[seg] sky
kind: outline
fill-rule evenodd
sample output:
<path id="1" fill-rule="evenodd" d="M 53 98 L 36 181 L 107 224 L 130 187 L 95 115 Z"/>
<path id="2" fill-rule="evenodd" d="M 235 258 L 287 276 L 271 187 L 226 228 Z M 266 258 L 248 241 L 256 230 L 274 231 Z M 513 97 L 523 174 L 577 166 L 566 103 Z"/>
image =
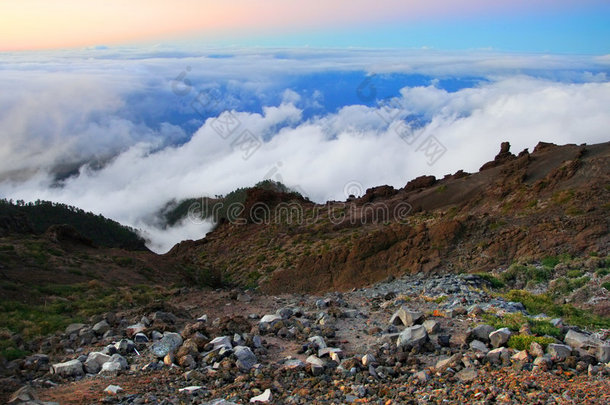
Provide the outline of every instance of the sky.
<path id="1" fill-rule="evenodd" d="M 514 153 L 533 148 L 539 141 L 574 144 L 607 142 L 610 125 L 610 25 L 607 2 L 593 1 L 409 1 L 402 0 L 301 2 L 268 0 L 182 1 L 180 8 L 163 1 L 103 2 L 0 0 L 0 198 L 56 201 L 74 205 L 139 229 L 155 252 L 164 253 L 181 240 L 203 238 L 214 224 L 187 220 L 166 229 L 158 215 L 172 201 L 222 194 L 268 179 L 280 181 L 315 201 L 345 200 L 349 194 L 362 195 L 367 188 L 384 184 L 399 188 L 418 175 L 444 176 L 462 169 L 473 173 L 498 152 L 501 141 L 510 141 Z"/>
<path id="2" fill-rule="evenodd" d="M 194 40 L 207 45 L 347 47 L 427 47 L 439 49 L 460 49 L 489 48 L 499 50 L 539 52 L 610 53 L 610 2 L 603 0 L 470 0 L 466 1 L 442 0 L 327 0 L 297 1 L 275 0 L 182 0 L 178 2 L 163 0 L 108 0 L 103 2 L 87 0 L 2 0 L 0 4 L 0 51 L 47 49 L 124 44 L 145 41 Z"/>

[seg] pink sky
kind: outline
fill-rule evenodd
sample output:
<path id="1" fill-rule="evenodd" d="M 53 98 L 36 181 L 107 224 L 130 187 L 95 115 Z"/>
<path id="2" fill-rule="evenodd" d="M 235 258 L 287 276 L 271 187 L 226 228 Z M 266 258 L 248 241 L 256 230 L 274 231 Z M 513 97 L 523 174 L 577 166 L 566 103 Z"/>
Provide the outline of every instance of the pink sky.
<path id="1" fill-rule="evenodd" d="M 359 24 L 374 24 L 402 21 L 406 24 L 413 22 L 446 18 L 486 16 L 496 13 L 519 12 L 547 7 L 554 9 L 570 0 L 541 0 L 534 2 L 523 0 L 470 0 L 466 1 L 448 0 L 266 0 L 184 0 L 176 1 L 154 0 L 5 0 L 0 2 L 0 50 L 18 50 L 56 48 L 110 44 L 143 40 L 167 39 L 196 33 L 202 40 L 215 40 L 220 38 L 254 34 L 279 35 L 286 32 L 314 29 L 328 29 Z"/>

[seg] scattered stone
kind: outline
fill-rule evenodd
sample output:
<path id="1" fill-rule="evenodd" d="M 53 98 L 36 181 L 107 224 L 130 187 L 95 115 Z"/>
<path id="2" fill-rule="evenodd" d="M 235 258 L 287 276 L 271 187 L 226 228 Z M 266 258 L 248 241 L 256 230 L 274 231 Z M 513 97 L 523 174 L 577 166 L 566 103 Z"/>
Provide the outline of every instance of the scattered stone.
<path id="1" fill-rule="evenodd" d="M 199 391 L 203 390 L 203 387 L 201 386 L 188 386 L 177 390 L 181 393 L 185 393 L 191 395 Z"/>
<path id="2" fill-rule="evenodd" d="M 425 329 L 422 325 L 417 325 L 406 328 L 403 332 L 401 332 L 397 340 L 397 347 L 419 347 L 426 343 L 428 339 L 427 333 Z"/>
<path id="3" fill-rule="evenodd" d="M 233 347 L 231 341 L 231 339 L 227 336 L 220 336 L 222 337 L 217 337 L 208 343 L 213 346 L 213 350 L 221 349 L 219 348 L 232 349 Z"/>
<path id="4" fill-rule="evenodd" d="M 68 325 L 65 330 L 65 333 L 66 335 L 70 335 L 75 333 L 79 333 L 80 331 L 81 330 L 86 327 L 86 325 L 82 323 L 74 323 L 69 325 Z"/>
<path id="5" fill-rule="evenodd" d="M 268 314 L 266 315 L 265 315 L 260 319 L 259 324 L 267 324 L 272 325 L 282 320 L 282 316 L 275 314 Z"/>
<path id="6" fill-rule="evenodd" d="M 124 357 L 117 353 L 112 355 L 109 361 L 105 362 L 102 366 L 100 373 L 104 375 L 116 376 L 122 371 L 127 369 L 128 365 L 127 361 Z"/>
<path id="7" fill-rule="evenodd" d="M 137 334 L 142 332 L 145 331 L 146 327 L 145 325 L 141 323 L 137 323 L 129 326 L 126 329 L 126 333 L 129 338 L 131 338 Z"/>
<path id="8" fill-rule="evenodd" d="M 511 331 L 507 328 L 502 328 L 489 333 L 489 339 L 493 347 L 496 348 L 503 346 L 507 343 L 511 335 Z"/>
<path id="9" fill-rule="evenodd" d="M 488 343 L 490 340 L 490 335 L 493 331 L 494 333 L 494 328 L 491 326 L 486 324 L 482 324 L 477 326 L 473 329 L 470 332 L 470 334 L 471 338 L 479 340 L 483 342 Z"/>
<path id="10" fill-rule="evenodd" d="M 424 383 L 430 380 L 430 374 L 427 370 L 423 370 L 416 373 L 415 374 L 415 379 L 416 377 L 418 381 Z"/>
<path id="11" fill-rule="evenodd" d="M 377 363 L 377 361 L 374 355 L 369 353 L 366 353 L 362 358 L 362 362 L 363 366 L 367 367 L 370 365 L 376 365 Z"/>
<path id="12" fill-rule="evenodd" d="M 323 349 L 327 347 L 327 346 L 323 337 L 318 335 L 316 336 L 315 336 L 308 338 L 308 341 L 312 343 L 316 349 Z"/>
<path id="13" fill-rule="evenodd" d="M 442 359 L 437 361 L 435 368 L 437 372 L 443 372 L 448 368 L 453 368 L 457 366 L 461 360 L 462 356 L 460 353 L 456 353 L 450 357 L 446 357 Z"/>
<path id="14" fill-rule="evenodd" d="M 110 329 L 110 326 L 106 320 L 102 320 L 94 325 L 92 328 L 95 334 L 99 335 L 103 335 L 105 333 Z"/>
<path id="15" fill-rule="evenodd" d="M 469 345 L 472 350 L 477 351 L 484 353 L 488 353 L 490 351 L 489 350 L 486 344 L 478 340 L 473 340 Z"/>
<path id="16" fill-rule="evenodd" d="M 610 362 L 610 345 L 600 345 L 597 349 L 596 356 L 598 361 L 602 363 L 606 363 Z"/>
<path id="17" fill-rule="evenodd" d="M 272 394 L 270 389 L 266 389 L 263 393 L 250 399 L 249 403 L 264 402 L 270 402 L 272 399 Z"/>
<path id="18" fill-rule="evenodd" d="M 567 357 L 571 355 L 572 348 L 570 346 L 559 344 L 549 344 L 547 347 L 547 352 L 551 357 L 553 361 L 564 361 Z"/>
<path id="19" fill-rule="evenodd" d="M 544 350 L 542 346 L 538 343 L 534 341 L 530 345 L 529 352 L 534 358 L 540 357 L 544 355 Z"/>
<path id="20" fill-rule="evenodd" d="M 84 368 L 86 372 L 91 374 L 95 374 L 99 373 L 102 368 L 103 364 L 110 360 L 112 356 L 99 352 L 91 352 L 84 363 Z"/>
<path id="21" fill-rule="evenodd" d="M 114 385 L 109 385 L 104 389 L 104 393 L 108 394 L 109 395 L 116 395 L 122 392 L 123 392 L 123 390 L 120 386 Z"/>
<path id="22" fill-rule="evenodd" d="M 424 329 L 425 328 L 427 333 L 430 334 L 437 334 L 441 329 L 440 323 L 438 321 L 434 320 L 427 320 L 423 322 Z"/>
<path id="23" fill-rule="evenodd" d="M 510 352 L 506 347 L 501 347 L 492 350 L 488 352 L 486 357 L 489 362 L 493 364 L 508 363 L 510 359 Z"/>
<path id="24" fill-rule="evenodd" d="M 58 375 L 62 377 L 76 377 L 84 375 L 84 371 L 82 363 L 78 360 L 72 360 L 62 363 L 54 364 L 51 368 L 51 373 Z"/>
<path id="25" fill-rule="evenodd" d="M 234 352 L 237 359 L 236 363 L 239 368 L 243 371 L 247 371 L 251 369 L 255 365 L 257 361 L 256 357 L 249 347 L 245 346 L 237 346 L 234 348 Z"/>
<path id="26" fill-rule="evenodd" d="M 166 332 L 161 340 L 154 342 L 150 348 L 151 353 L 157 357 L 162 358 L 166 356 L 169 352 L 173 352 L 181 346 L 183 342 L 181 335 L 177 333 L 168 333 Z"/>
<path id="27" fill-rule="evenodd" d="M 574 331 L 575 330 L 569 330 L 564 339 L 565 343 L 573 348 L 582 348 L 586 346 L 597 346 L 597 342 L 588 335 Z"/>
<path id="28" fill-rule="evenodd" d="M 511 360 L 521 363 L 526 363 L 530 361 L 530 356 L 527 350 L 522 350 L 511 356 Z"/>
<path id="29" fill-rule="evenodd" d="M 408 327 L 412 326 L 421 321 L 423 321 L 424 314 L 419 311 L 413 311 L 409 310 L 403 306 L 393 314 L 390 320 L 390 324 L 398 326 L 403 325 Z"/>
<path id="30" fill-rule="evenodd" d="M 147 336 L 144 333 L 140 332 L 141 333 L 137 333 L 134 337 L 134 342 L 137 343 L 145 343 L 149 342 L 149 340 Z"/>
<path id="31" fill-rule="evenodd" d="M 469 367 L 462 370 L 457 373 L 456 376 L 460 381 L 465 382 L 470 382 L 474 380 L 478 375 L 477 369 L 473 367 Z"/>

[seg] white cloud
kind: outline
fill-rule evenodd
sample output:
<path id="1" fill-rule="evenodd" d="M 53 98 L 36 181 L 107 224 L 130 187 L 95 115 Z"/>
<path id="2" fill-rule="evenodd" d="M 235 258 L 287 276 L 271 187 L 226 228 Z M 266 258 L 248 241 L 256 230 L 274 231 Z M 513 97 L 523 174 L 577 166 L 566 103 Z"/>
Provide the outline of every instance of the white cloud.
<path id="1" fill-rule="evenodd" d="M 53 186 L 53 177 L 42 170 L 25 181 L 0 181 L 0 195 L 28 200 L 43 199 L 66 202 L 140 228 L 151 238 L 150 248 L 163 252 L 182 239 L 202 237 L 211 225 L 200 225 L 184 222 L 169 230 L 159 229 L 152 217 L 168 200 L 226 193 L 270 177 L 305 191 L 313 200 L 344 199 L 343 185 L 354 180 L 365 188 L 386 183 L 401 188 L 408 180 L 423 174 L 443 175 L 462 169 L 473 172 L 496 154 L 501 141 L 510 141 L 514 152 L 533 147 L 539 140 L 560 143 L 606 142 L 610 122 L 610 84 L 600 74 L 570 73 L 570 77 L 590 78 L 586 83 L 554 80 L 524 75 L 510 75 L 504 63 L 510 58 L 513 67 L 534 68 L 536 61 L 570 70 L 597 65 L 563 57 L 492 57 L 446 55 L 424 52 L 405 59 L 391 53 L 320 51 L 319 58 L 311 58 L 312 50 L 303 56 L 287 59 L 280 69 L 268 53 L 247 54 L 225 59 L 188 58 L 181 60 L 125 61 L 123 67 L 130 73 L 103 72 L 111 63 L 101 59 L 83 67 L 91 76 L 77 80 L 70 74 L 55 82 L 40 73 L 41 67 L 33 68 L 32 82 L 22 89 L 10 84 L 13 97 L 0 92 L 0 132 L 6 137 L 0 146 L 0 172 L 26 168 L 49 168 L 54 163 L 121 151 L 99 171 L 83 167 L 79 175 L 66 180 L 61 188 Z M 200 66 L 192 71 L 194 81 L 248 76 L 248 82 L 231 84 L 240 90 L 232 94 L 255 94 L 273 85 L 274 73 L 279 79 L 289 71 L 294 75 L 331 68 L 385 71 L 485 72 L 490 80 L 453 93 L 433 86 L 404 88 L 390 110 L 361 105 L 346 105 L 337 111 L 303 119 L 303 97 L 293 90 L 281 89 L 279 102 L 262 107 L 261 113 L 235 110 L 222 113 L 220 119 L 236 118 L 240 125 L 231 135 L 220 136 L 215 118 L 207 119 L 188 141 L 177 146 L 165 146 L 169 137 L 183 138 L 182 129 L 163 122 L 153 128 L 123 117 L 122 110 L 130 108 L 126 95 L 147 86 L 164 89 L 187 65 Z M 401 119 L 414 116 L 423 117 L 419 138 L 410 145 L 395 132 Z M 431 135 L 446 147 L 446 153 L 433 165 L 428 165 L 428 157 L 417 147 Z M 236 141 L 245 129 L 265 140 L 247 160 Z M 25 67 L 0 72 L 0 77 L 17 76 Z M 154 73 L 141 73 L 149 62 Z M 325 97 L 314 92 L 314 101 Z M 58 65 L 44 67 L 54 72 Z M 208 72 L 201 67 L 216 67 Z"/>

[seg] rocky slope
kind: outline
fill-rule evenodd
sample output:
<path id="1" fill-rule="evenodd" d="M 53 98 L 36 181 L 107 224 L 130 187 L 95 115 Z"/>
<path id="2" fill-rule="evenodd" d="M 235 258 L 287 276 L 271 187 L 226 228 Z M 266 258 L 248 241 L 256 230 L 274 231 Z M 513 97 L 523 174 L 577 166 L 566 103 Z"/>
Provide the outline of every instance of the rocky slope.
<path id="1" fill-rule="evenodd" d="M 454 403 L 607 403 L 610 372 L 609 330 L 587 331 L 566 324 L 561 320 L 527 314 L 523 305 L 492 295 L 488 282 L 478 276 L 466 275 L 427 276 L 417 275 L 387 281 L 368 288 L 316 296 L 293 295 L 269 296 L 240 290 L 184 291 L 169 303 L 117 313 L 112 312 L 91 318 L 90 322 L 68 326 L 65 331 L 41 342 L 46 352 L 4 365 L 2 387 L 6 392 L 28 382 L 9 403 L 85 404 L 98 403 L 136 404 L 243 404 L 252 402 L 286 404 L 336 404 L 357 403 L 394 404 L 433 402 Z"/>
<path id="2" fill-rule="evenodd" d="M 202 269 L 222 275 L 225 282 L 251 286 L 259 286 L 268 293 L 346 290 L 407 273 L 479 272 L 506 266 L 518 260 L 537 259 L 559 254 L 586 255 L 593 253 L 605 256 L 610 245 L 610 144 L 557 146 L 541 142 L 531 154 L 524 150 L 517 156 L 510 153 L 508 144 L 504 144 L 495 160 L 485 164 L 479 173 L 470 174 L 460 171 L 439 180 L 431 176 L 415 179 L 399 190 L 386 186 L 369 189 L 363 197 L 319 205 L 282 194 L 250 189 L 244 209 L 230 221 L 224 221 L 201 242 L 186 242 L 175 247 L 168 256 L 178 257 Z"/>

